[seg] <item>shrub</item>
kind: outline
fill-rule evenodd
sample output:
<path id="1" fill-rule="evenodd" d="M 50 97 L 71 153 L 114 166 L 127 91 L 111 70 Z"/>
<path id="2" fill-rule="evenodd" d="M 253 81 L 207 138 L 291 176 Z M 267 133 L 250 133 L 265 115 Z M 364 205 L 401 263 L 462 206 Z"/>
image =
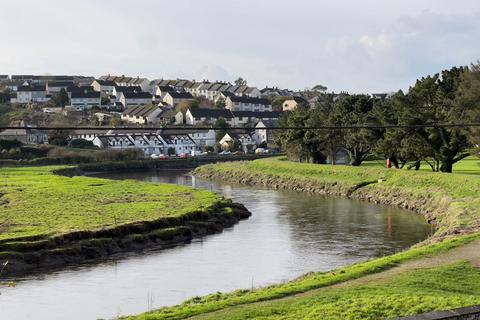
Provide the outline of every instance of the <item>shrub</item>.
<path id="1" fill-rule="evenodd" d="M 0 139 L 0 149 L 4 149 L 8 150 L 12 149 L 19 148 L 24 145 L 23 144 L 23 143 L 18 140 L 10 140 Z"/>
<path id="2" fill-rule="evenodd" d="M 139 149 L 131 149 L 119 150 L 111 149 L 107 149 L 95 153 L 96 161 L 114 161 L 135 160 L 144 159 L 145 157 L 144 153 Z"/>
<path id="3" fill-rule="evenodd" d="M 83 139 L 73 139 L 70 143 L 69 145 L 72 147 L 77 148 L 81 148 L 92 147 L 94 146 L 92 141 L 90 141 Z"/>

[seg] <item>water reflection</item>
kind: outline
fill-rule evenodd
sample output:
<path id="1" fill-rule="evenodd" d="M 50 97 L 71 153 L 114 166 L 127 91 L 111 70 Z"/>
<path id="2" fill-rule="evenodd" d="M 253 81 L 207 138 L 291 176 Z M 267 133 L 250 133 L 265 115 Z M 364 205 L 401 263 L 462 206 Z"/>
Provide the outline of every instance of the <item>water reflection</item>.
<path id="1" fill-rule="evenodd" d="M 194 178 L 182 171 L 168 173 L 149 172 L 101 175 L 113 179 L 135 179 L 157 183 L 174 183 L 212 190 L 246 205 L 253 214 L 251 218 L 220 234 L 207 237 L 191 244 L 162 251 L 134 255 L 120 260 L 93 266 L 83 266 L 20 282 L 15 289 L 2 290 L 0 297 L 0 319 L 83 319 L 110 318 L 120 314 L 134 314 L 167 305 L 175 304 L 193 296 L 254 286 L 261 286 L 291 279 L 310 271 L 325 271 L 359 261 L 400 250 L 424 239 L 430 231 L 430 226 L 414 214 L 393 208 L 337 198 L 328 198 L 296 192 L 278 191 L 221 183 L 214 183 Z"/>

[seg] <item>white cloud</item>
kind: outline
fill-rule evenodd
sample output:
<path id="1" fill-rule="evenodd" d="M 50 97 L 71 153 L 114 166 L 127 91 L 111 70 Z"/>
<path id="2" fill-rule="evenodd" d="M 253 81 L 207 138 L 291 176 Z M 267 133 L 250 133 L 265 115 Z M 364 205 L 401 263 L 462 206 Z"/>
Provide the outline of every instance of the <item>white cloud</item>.
<path id="1" fill-rule="evenodd" d="M 476 0 L 451 1 L 447 0 L 394 0 L 387 2 L 376 0 L 340 0 L 336 1 L 290 0 L 286 1 L 262 0 L 225 1 L 215 0 L 194 1 L 138 0 L 134 2 L 123 0 L 93 0 L 71 1 L 52 0 L 34 1 L 1 0 L 0 9 L 0 27 L 2 31 L 2 49 L 0 53 L 0 73 L 76 73 L 98 75 L 109 73 L 144 75 L 151 78 L 164 77 L 204 78 L 233 80 L 240 75 L 256 86 L 273 85 L 296 88 L 302 88 L 320 83 L 336 90 L 348 90 L 353 92 L 393 90 L 406 87 L 419 77 L 455 65 L 463 65 L 478 59 L 480 50 L 480 3 Z"/>

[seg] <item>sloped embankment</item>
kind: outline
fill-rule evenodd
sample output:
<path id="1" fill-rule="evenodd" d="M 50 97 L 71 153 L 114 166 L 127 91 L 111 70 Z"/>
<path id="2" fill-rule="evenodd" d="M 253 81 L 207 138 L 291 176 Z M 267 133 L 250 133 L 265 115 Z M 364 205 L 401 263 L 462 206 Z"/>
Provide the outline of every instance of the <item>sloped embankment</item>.
<path id="1" fill-rule="evenodd" d="M 332 196 L 341 196 L 409 209 L 424 216 L 436 229 L 432 239 L 438 240 L 449 235 L 470 233 L 480 230 L 480 179 L 471 176 L 370 168 L 335 166 L 293 163 L 276 158 L 248 162 L 228 163 L 202 166 L 196 169 L 194 174 L 198 177 L 215 180 L 220 180 L 253 185 L 259 185 L 277 189 L 286 189 Z"/>

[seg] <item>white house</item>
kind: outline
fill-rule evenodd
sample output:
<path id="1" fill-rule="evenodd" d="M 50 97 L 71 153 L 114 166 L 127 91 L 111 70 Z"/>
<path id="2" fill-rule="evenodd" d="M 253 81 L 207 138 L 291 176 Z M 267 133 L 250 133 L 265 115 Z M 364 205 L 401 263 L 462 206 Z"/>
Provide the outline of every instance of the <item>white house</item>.
<path id="1" fill-rule="evenodd" d="M 153 154 L 167 154 L 170 148 L 174 150 L 177 155 L 185 153 L 191 153 L 191 151 L 198 151 L 198 148 L 193 140 L 189 136 L 184 134 L 168 135 L 161 135 L 157 133 L 144 133 L 120 134 L 108 133 L 110 134 L 99 135 L 93 140 L 93 144 L 100 148 L 104 148 L 120 150 L 133 149 L 141 149 L 147 158 Z"/>
<path id="2" fill-rule="evenodd" d="M 46 83 L 46 90 L 48 94 L 54 94 L 60 92 L 63 88 L 66 92 L 68 88 L 74 86 L 74 84 L 73 82 L 63 81 L 50 81 Z"/>
<path id="3" fill-rule="evenodd" d="M 46 132 L 33 128 L 24 128 L 20 129 L 8 129 L 0 132 L 0 139 L 7 140 L 17 140 L 25 144 L 44 144 L 48 143 L 48 135 Z"/>
<path id="4" fill-rule="evenodd" d="M 112 81 L 115 85 L 120 86 L 140 86 L 142 89 L 142 91 L 146 91 L 148 92 L 150 84 L 150 80 L 146 79 L 147 78 L 133 77 L 128 77 L 123 75 L 121 76 L 116 76 L 106 75 L 108 76 L 104 76 L 100 77 L 101 80 Z"/>
<path id="5" fill-rule="evenodd" d="M 264 112 L 242 111 L 235 111 L 231 113 L 234 115 L 233 122 L 233 126 L 238 127 L 244 126 L 248 124 L 252 125 L 256 124 L 259 120 L 278 120 L 283 114 L 283 112 Z"/>
<path id="6" fill-rule="evenodd" d="M 231 96 L 226 99 L 225 103 L 226 105 L 226 109 L 233 111 L 250 111 L 259 112 L 272 111 L 272 107 L 268 99 L 258 98 L 241 97 L 235 96 Z"/>
<path id="7" fill-rule="evenodd" d="M 155 91 L 155 95 L 161 97 L 162 101 L 163 100 L 167 93 L 172 92 L 176 91 L 175 90 L 172 86 L 165 86 L 157 85 Z"/>
<path id="8" fill-rule="evenodd" d="M 188 135 L 195 143 L 200 149 L 202 149 L 207 146 L 212 147 L 216 144 L 216 135 L 215 130 L 211 129 L 175 129 L 173 130 L 168 130 L 160 131 L 168 135 L 179 134 Z"/>
<path id="9" fill-rule="evenodd" d="M 214 124 L 218 119 L 223 118 L 226 122 L 232 126 L 234 125 L 234 117 L 231 111 L 224 109 L 206 109 L 199 108 L 191 110 L 187 110 L 185 117 L 185 123 L 189 125 L 206 124 Z"/>
<path id="10" fill-rule="evenodd" d="M 222 147 L 223 150 L 226 150 L 233 151 L 232 148 L 236 140 L 241 146 L 242 150 L 246 153 L 255 149 L 256 145 L 255 141 L 252 138 L 252 136 L 246 133 L 227 133 L 219 142 Z"/>
<path id="11" fill-rule="evenodd" d="M 162 107 L 162 111 L 158 116 L 158 123 L 161 124 L 176 124 L 180 125 L 184 123 L 184 116 L 182 112 L 177 112 L 175 109 L 171 108 L 166 108 Z"/>
<path id="12" fill-rule="evenodd" d="M 137 86 L 115 86 L 112 92 L 112 96 L 115 96 L 115 100 L 116 102 L 120 102 L 120 100 L 122 92 L 133 92 L 137 93 L 142 92 L 142 91 L 141 87 Z"/>
<path id="13" fill-rule="evenodd" d="M 161 108 L 155 105 L 138 105 L 136 106 L 131 106 L 121 115 L 121 119 L 124 121 L 137 124 L 153 124 L 159 122 L 158 116 L 161 114 L 162 110 Z"/>
<path id="14" fill-rule="evenodd" d="M 85 110 L 86 109 L 90 109 L 94 107 L 101 107 L 101 94 L 100 92 L 92 91 L 73 91 L 70 96 L 70 102 L 71 106 L 81 109 Z"/>
<path id="15" fill-rule="evenodd" d="M 258 145 L 264 142 L 268 144 L 272 144 L 275 143 L 275 134 L 276 130 L 271 128 L 276 128 L 277 126 L 277 121 L 273 120 L 260 120 L 255 127 L 255 130 L 253 136 L 252 134 L 252 138 L 256 143 Z"/>
<path id="16" fill-rule="evenodd" d="M 166 103 L 171 106 L 176 106 L 183 101 L 195 99 L 193 97 L 190 93 L 186 92 L 181 92 L 169 91 L 171 92 L 166 92 L 166 93 L 163 99 L 163 102 Z"/>
<path id="17" fill-rule="evenodd" d="M 153 101 L 153 97 L 150 93 L 146 92 L 121 92 L 119 102 L 122 103 L 123 107 L 126 108 L 129 106 L 134 105 L 142 105 L 151 104 Z"/>
<path id="18" fill-rule="evenodd" d="M 292 111 L 294 110 L 300 105 L 308 106 L 309 105 L 308 101 L 301 97 L 295 96 L 284 101 L 283 106 L 282 104 L 283 111 Z"/>
<path id="19" fill-rule="evenodd" d="M 88 141 L 92 141 L 97 137 L 100 135 L 104 135 L 107 134 L 107 130 L 75 130 L 70 134 L 70 138 L 73 139 L 83 139 Z"/>
<path id="20" fill-rule="evenodd" d="M 91 84 L 95 91 L 104 93 L 106 95 L 112 95 L 114 89 L 116 85 L 113 81 L 105 80 L 98 79 L 98 80 L 93 81 L 93 83 Z"/>
<path id="21" fill-rule="evenodd" d="M 17 95 L 16 102 L 19 103 L 24 104 L 32 102 L 38 103 L 42 103 L 46 102 L 50 100 L 50 96 L 46 93 L 46 86 L 42 85 L 34 85 L 30 86 L 21 86 L 17 88 Z"/>

